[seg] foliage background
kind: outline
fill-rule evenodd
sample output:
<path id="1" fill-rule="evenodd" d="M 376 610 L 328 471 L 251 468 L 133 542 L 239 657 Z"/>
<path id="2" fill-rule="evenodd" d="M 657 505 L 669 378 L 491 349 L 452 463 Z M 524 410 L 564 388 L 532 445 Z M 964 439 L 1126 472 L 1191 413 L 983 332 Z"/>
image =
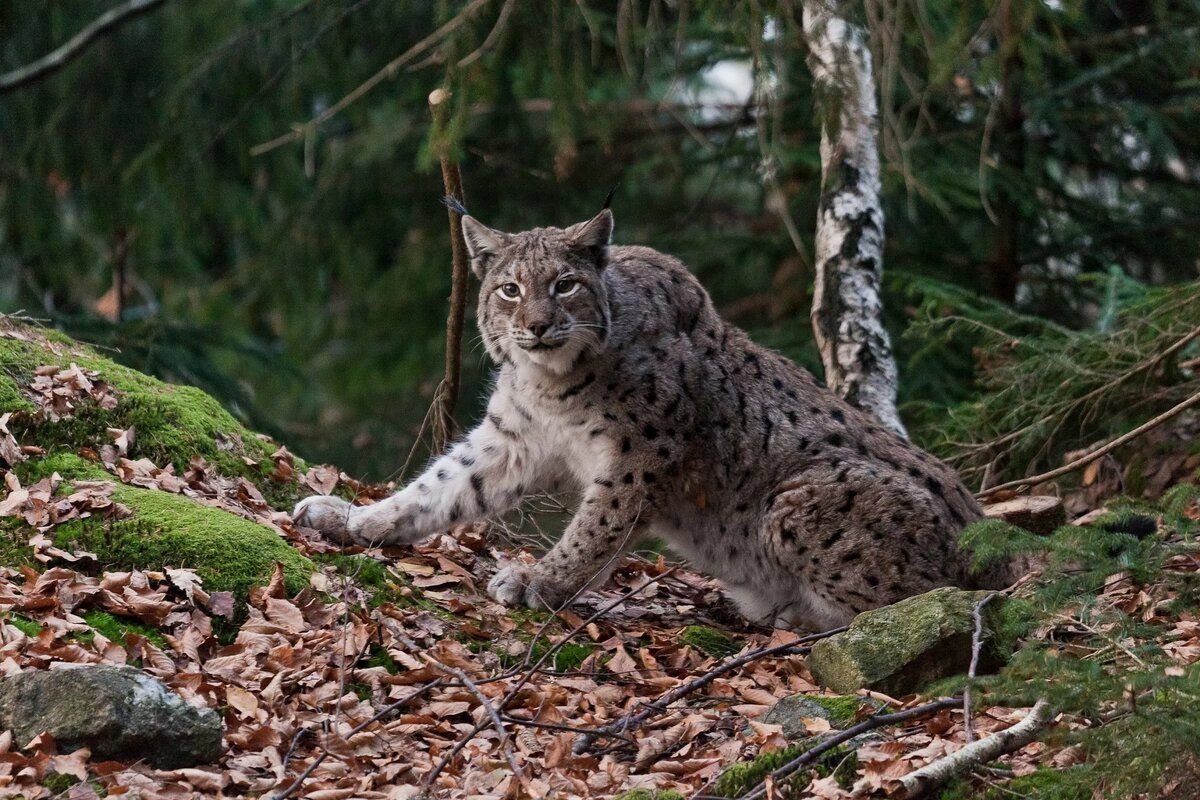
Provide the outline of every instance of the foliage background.
<path id="1" fill-rule="evenodd" d="M 109 35 L 58 74 L 0 98 L 0 310 L 46 318 L 142 370 L 207 388 L 252 425 L 283 437 L 309 459 L 335 461 L 354 474 L 386 479 L 406 460 L 440 374 L 450 252 L 433 147 L 445 141 L 461 161 L 471 212 L 500 229 L 571 223 L 593 214 L 614 184 L 618 242 L 647 244 L 680 255 L 704 281 L 725 313 L 760 339 L 817 369 L 808 322 L 812 234 L 820 181 L 817 131 L 797 3 L 636 0 L 559 2 L 323 0 L 175 1 Z M 850 11 L 869 28 L 879 86 L 887 219 L 888 320 L 899 349 L 905 410 L 919 440 L 936 446 L 948 425 L 998 387 L 976 378 L 1006 354 L 1004 333 L 1103 343 L 1107 326 L 1141 324 L 1127 315 L 1154 285 L 1196 290 L 1200 208 L 1200 2 L 1154 0 L 864 0 Z M 62 42 L 113 3 L 94 0 L 31 0 L 0 5 L 0 72 L 26 63 Z M 318 115 L 441 24 L 458 18 L 463 24 L 306 137 L 255 155 L 254 149 Z M 487 367 L 473 342 L 459 417 L 465 422 L 477 411 Z M 1118 410 L 1063 433 L 1060 450 L 1129 423 Z M 445 129 L 433 130 L 425 98 L 440 85 L 452 90 L 453 114 Z M 133 288 L 120 320 L 112 320 L 114 264 L 123 262 Z M 1057 454 L 1040 452 L 1001 466 L 1017 472 Z"/>

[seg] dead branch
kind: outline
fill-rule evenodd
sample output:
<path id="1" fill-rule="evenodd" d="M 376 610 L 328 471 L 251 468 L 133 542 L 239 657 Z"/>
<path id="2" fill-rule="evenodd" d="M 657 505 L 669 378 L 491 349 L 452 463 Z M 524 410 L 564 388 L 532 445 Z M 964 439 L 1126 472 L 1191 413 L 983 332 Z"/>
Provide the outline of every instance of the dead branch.
<path id="1" fill-rule="evenodd" d="M 985 605 L 998 595 L 994 592 L 988 594 L 975 605 L 972 613 L 974 624 L 971 658 L 968 671 L 968 680 L 963 694 L 964 728 L 967 741 L 970 742 L 974 740 L 974 734 L 972 726 L 972 710 L 971 706 L 972 684 L 976 676 L 982 645 L 982 637 L 983 627 L 982 612 Z"/>
<path id="2" fill-rule="evenodd" d="M 461 351 L 467 301 L 468 259 L 461 223 L 462 215 L 448 203 L 447 210 L 450 230 L 452 259 L 452 278 L 449 310 L 446 327 L 445 360 L 443 383 L 433 420 L 433 433 L 436 449 L 444 449 L 455 432 L 454 412 L 460 389 Z M 438 146 L 445 196 L 454 199 L 462 208 L 465 204 L 460 167 L 451 157 L 450 149 L 444 134 L 448 118 L 450 93 L 443 89 L 437 89 L 429 95 L 429 103 L 435 126 L 435 133 L 443 139 Z"/>
<path id="3" fill-rule="evenodd" d="M 1101 458 L 1121 446 L 1156 428 L 1188 409 L 1200 403 L 1200 393 L 1197 393 L 1135 429 L 1080 457 L 1063 466 L 1041 474 L 1004 483 L 978 493 L 977 498 L 982 500 L 998 492 L 1031 486 L 1060 477 L 1075 471 Z"/>
<path id="4" fill-rule="evenodd" d="M 1024 746 L 1034 739 L 1041 730 L 1047 726 L 1052 717 L 1047 700 L 1039 699 L 1024 719 L 1007 729 L 971 743 L 960 749 L 919 769 L 900 779 L 906 797 L 915 797 L 926 793 L 968 770 Z"/>
<path id="5" fill-rule="evenodd" d="M 824 739 L 818 744 L 782 766 L 771 772 L 760 786 L 742 796 L 737 800 L 759 800 L 767 796 L 769 786 L 785 780 L 804 767 L 814 762 L 827 752 L 840 745 L 868 731 L 936 713 L 944 709 L 960 707 L 962 703 L 961 698 L 943 698 L 922 705 L 894 713 L 873 715 L 850 727 Z"/>
<path id="6" fill-rule="evenodd" d="M 803 645 L 847 630 L 845 625 L 831 630 L 798 638 L 794 641 L 783 644 L 760 647 L 709 670 L 697 678 L 671 690 L 657 700 L 647 704 L 636 714 L 630 713 L 613 723 L 601 729 L 607 735 L 625 734 L 640 727 L 653 717 L 665 712 L 671 704 L 709 685 L 719 677 L 757 660 L 776 655 L 802 653 L 812 649 Z M 584 753 L 591 747 L 596 737 L 592 734 L 586 734 L 578 739 L 573 746 L 573 752 L 577 755 Z"/>
<path id="7" fill-rule="evenodd" d="M 331 106 L 305 123 L 293 125 L 292 130 L 273 139 L 250 148 L 250 156 L 259 156 L 292 142 L 309 137 L 324 123 L 361 98 L 386 79 L 393 78 L 400 68 L 408 64 L 440 42 L 456 30 L 482 7 L 488 4 L 491 0 L 472 0 L 449 21 L 385 65 L 365 81 Z"/>
<path id="8" fill-rule="evenodd" d="M 130 0 L 124 4 L 111 9 L 92 21 L 65 43 L 34 62 L 0 75 L 0 94 L 9 92 L 53 74 L 65 66 L 80 55 L 101 36 L 136 18 L 153 10 L 165 0 Z"/>
<path id="9" fill-rule="evenodd" d="M 445 664 L 423 652 L 424 660 L 436 668 L 454 677 L 469 691 L 477 698 L 487 713 L 500 739 L 500 743 L 510 768 L 517 780 L 523 783 L 525 779 L 524 774 L 515 758 L 508 731 L 499 713 L 488 697 L 480 689 L 463 670 Z"/>
<path id="10" fill-rule="evenodd" d="M 442 683 L 441 679 L 437 679 L 417 687 L 413 693 L 382 708 L 375 715 L 353 727 L 348 733 L 346 738 L 353 736 L 372 724 L 417 698 L 425 692 Z M 328 756 L 330 752 L 323 746 L 320 753 L 313 761 L 293 782 L 280 792 L 267 794 L 263 800 L 285 800 L 293 795 L 300 789 L 304 782 Z"/>

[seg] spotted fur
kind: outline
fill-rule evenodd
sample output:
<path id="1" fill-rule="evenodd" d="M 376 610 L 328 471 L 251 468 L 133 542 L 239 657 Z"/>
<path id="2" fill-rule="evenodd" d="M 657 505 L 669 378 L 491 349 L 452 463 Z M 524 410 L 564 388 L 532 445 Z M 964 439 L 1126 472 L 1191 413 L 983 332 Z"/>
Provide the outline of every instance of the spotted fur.
<path id="1" fill-rule="evenodd" d="M 955 540 L 962 527 L 980 517 L 980 508 L 952 470 L 825 389 L 809 373 L 720 318 L 705 290 L 677 259 L 644 247 L 609 245 L 613 218 L 607 209 L 586 224 L 506 235 L 466 217 L 463 224 L 474 271 L 481 280 L 478 320 L 488 352 L 499 366 L 486 414 L 480 424 L 402 491 L 376 505 L 353 509 L 335 498 L 310 498 L 297 507 L 296 518 L 346 542 L 412 543 L 455 524 L 496 514 L 516 506 L 525 495 L 563 483 L 581 488 L 582 502 L 558 543 L 532 568 L 511 566 L 501 570 L 488 588 L 503 603 L 556 607 L 607 577 L 620 553 L 648 534 L 660 537 L 698 568 L 717 577 L 751 620 L 819 630 L 849 621 L 856 613 L 943 585 L 977 585 Z"/>

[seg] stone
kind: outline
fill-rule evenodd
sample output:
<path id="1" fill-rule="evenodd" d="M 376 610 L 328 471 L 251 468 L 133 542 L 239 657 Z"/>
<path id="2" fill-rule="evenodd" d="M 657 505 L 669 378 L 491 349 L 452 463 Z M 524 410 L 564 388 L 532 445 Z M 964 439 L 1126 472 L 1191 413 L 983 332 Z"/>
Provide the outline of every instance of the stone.
<path id="1" fill-rule="evenodd" d="M 213 762 L 222 754 L 222 719 L 216 711 L 192 707 L 160 681 L 134 668 L 99 665 L 88 665 L 65 669 L 28 670 L 0 679 L 0 728 L 11 730 L 18 745 L 24 745 L 42 732 L 49 732 L 63 752 L 85 747 L 91 751 L 93 760 L 144 760 L 161 769 L 174 769 Z"/>
<path id="2" fill-rule="evenodd" d="M 846 631 L 818 642 L 807 659 L 809 669 L 820 684 L 834 692 L 847 694 L 867 689 L 894 696 L 909 695 L 930 682 L 967 671 L 971 657 L 974 626 L 973 609 L 989 592 L 944 587 L 857 615 Z M 998 594 L 985 605 L 982 613 L 984 640 L 978 672 L 982 673 L 998 667 L 1004 660 L 996 642 L 1004 596 Z"/>
<path id="3" fill-rule="evenodd" d="M 1021 496 L 983 506 L 984 515 L 990 519 L 997 519 L 1039 535 L 1048 535 L 1067 523 L 1067 511 L 1061 499 L 1053 496 Z"/>
<path id="4" fill-rule="evenodd" d="M 782 726 L 784 735 L 790 740 L 802 740 L 812 736 L 803 720 L 817 718 L 827 720 L 833 730 L 843 730 L 856 722 L 859 708 L 865 705 L 869 707 L 869 713 L 874 713 L 883 709 L 886 704 L 870 698 L 847 695 L 824 696 L 796 694 L 780 699 L 764 717 L 764 723 Z"/>

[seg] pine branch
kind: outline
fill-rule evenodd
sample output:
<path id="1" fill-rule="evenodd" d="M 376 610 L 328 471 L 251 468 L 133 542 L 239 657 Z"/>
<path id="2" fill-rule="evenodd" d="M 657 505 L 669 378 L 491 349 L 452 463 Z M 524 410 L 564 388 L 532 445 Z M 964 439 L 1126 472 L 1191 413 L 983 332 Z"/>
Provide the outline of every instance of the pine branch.
<path id="1" fill-rule="evenodd" d="M 101 36 L 142 15 L 146 14 L 162 4 L 165 0 L 130 0 L 123 5 L 111 9 L 95 19 L 65 43 L 34 62 L 0 75 L 0 94 L 8 93 L 49 76 L 61 69 L 80 55 Z"/>

